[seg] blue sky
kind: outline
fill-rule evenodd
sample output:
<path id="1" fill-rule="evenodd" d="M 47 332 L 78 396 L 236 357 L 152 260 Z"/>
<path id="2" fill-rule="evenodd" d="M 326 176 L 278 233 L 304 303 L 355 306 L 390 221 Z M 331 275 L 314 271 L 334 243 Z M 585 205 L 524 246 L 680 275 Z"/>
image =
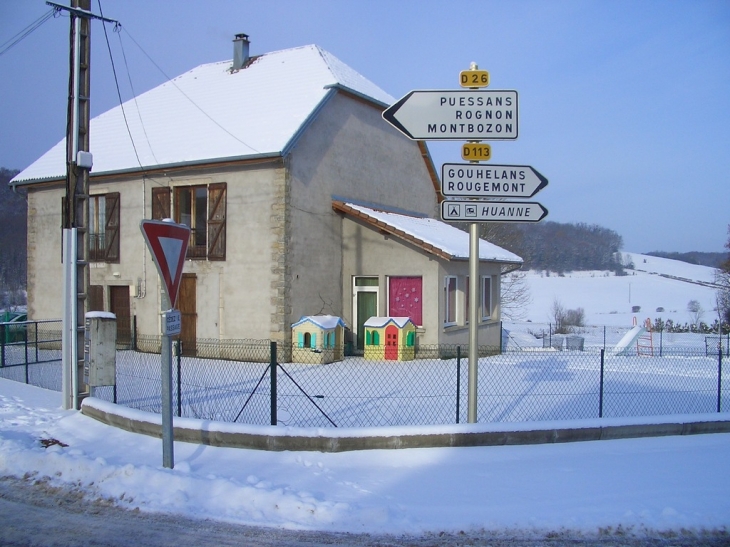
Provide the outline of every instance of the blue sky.
<path id="1" fill-rule="evenodd" d="M 549 186 L 534 198 L 550 210 L 548 221 L 597 223 L 623 235 L 625 251 L 723 251 L 730 222 L 730 0 L 597 1 L 581 0 L 530 1 L 264 0 L 100 0 L 104 15 L 120 21 L 127 72 L 118 36 L 107 27 L 123 100 L 132 97 L 129 78 L 137 95 L 165 81 L 165 77 L 129 38 L 133 38 L 168 76 L 174 77 L 200 64 L 232 58 L 232 36 L 242 31 L 250 35 L 252 55 L 313 43 L 323 47 L 397 98 L 414 89 L 458 89 L 458 73 L 474 62 L 491 73 L 490 89 L 513 89 L 519 92 L 520 122 L 518 141 L 492 143 L 492 163 L 531 165 L 549 179 Z M 68 76 L 68 18 L 53 18 L 0 57 L 0 121 L 0 167 L 23 169 L 65 136 Z M 96 22 L 92 31 L 92 116 L 119 104 L 102 25 Z M 0 0 L 0 45 L 50 10 L 43 0 Z M 437 170 L 443 162 L 460 162 L 459 143 L 429 143 Z M 92 0 L 93 11 L 99 13 L 98 0 Z"/>

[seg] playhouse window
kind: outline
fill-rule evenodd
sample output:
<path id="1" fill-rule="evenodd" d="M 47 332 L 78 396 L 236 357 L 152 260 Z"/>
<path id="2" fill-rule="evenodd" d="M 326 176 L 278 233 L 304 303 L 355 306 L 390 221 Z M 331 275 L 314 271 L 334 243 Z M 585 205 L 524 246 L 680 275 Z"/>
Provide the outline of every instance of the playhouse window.
<path id="1" fill-rule="evenodd" d="M 418 276 L 412 277 L 389 277 L 389 295 L 388 302 L 389 316 L 394 317 L 409 317 L 415 325 L 422 325 L 422 277 Z"/>
<path id="2" fill-rule="evenodd" d="M 457 280 L 456 276 L 446 276 L 444 284 L 444 326 L 456 325 L 456 308 L 457 286 Z"/>

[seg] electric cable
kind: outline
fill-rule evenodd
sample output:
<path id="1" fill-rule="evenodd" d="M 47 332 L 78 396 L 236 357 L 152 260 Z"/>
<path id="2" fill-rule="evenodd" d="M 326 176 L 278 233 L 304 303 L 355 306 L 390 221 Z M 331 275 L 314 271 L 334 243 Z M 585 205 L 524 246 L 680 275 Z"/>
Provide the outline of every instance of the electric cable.
<path id="1" fill-rule="evenodd" d="M 57 8 L 53 8 L 40 17 L 15 35 L 2 44 L 0 44 L 0 55 L 2 55 L 19 43 L 33 32 L 38 29 L 41 25 L 54 16 L 57 11 Z"/>

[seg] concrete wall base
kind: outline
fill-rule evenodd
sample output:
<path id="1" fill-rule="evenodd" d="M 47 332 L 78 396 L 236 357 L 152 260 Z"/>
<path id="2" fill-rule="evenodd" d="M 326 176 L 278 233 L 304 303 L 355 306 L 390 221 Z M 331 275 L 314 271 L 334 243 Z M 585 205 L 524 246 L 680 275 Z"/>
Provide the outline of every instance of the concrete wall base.
<path id="1" fill-rule="evenodd" d="M 636 417 L 622 424 L 618 419 L 588 420 L 571 427 L 552 427 L 558 423 L 472 424 L 419 427 L 391 427 L 341 430 L 337 429 L 305 429 L 284 427 L 239 425 L 184 418 L 174 418 L 173 440 L 213 446 L 276 451 L 302 451 L 339 452 L 356 450 L 521 445 L 621 439 L 678 435 L 686 435 L 730 432 L 730 416 L 726 414 L 709 415 L 703 414 L 695 417 L 683 415 L 681 420 L 670 416 L 665 420 L 655 417 L 647 418 L 647 423 L 637 423 Z M 161 415 L 134 410 L 93 398 L 83 400 L 81 413 L 104 423 L 127 431 L 162 438 Z"/>

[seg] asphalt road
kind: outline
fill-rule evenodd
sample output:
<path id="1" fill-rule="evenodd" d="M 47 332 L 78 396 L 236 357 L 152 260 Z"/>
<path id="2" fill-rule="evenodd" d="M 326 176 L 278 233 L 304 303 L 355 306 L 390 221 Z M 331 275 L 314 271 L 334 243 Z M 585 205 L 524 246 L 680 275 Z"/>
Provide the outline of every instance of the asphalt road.
<path id="1" fill-rule="evenodd" d="M 296 531 L 243 526 L 208 520 L 197 520 L 170 514 L 148 513 L 123 509 L 106 500 L 88 500 L 83 491 L 49 486 L 47 481 L 0 477 L 0 545 L 4 547 L 71 547 L 80 546 L 129 547 L 152 547 L 249 546 L 253 547 L 276 546 L 289 547 L 344 546 L 401 546 L 424 547 L 451 546 L 530 547 L 545 546 L 558 547 L 579 545 L 600 547 L 637 546 L 669 547 L 695 545 L 713 547 L 730 545 L 730 534 L 726 531 L 699 534 L 691 533 L 670 536 L 643 534 L 639 537 L 630 535 L 621 530 L 613 530 L 597 537 L 586 537 L 565 530 L 544 537 L 495 535 L 487 533 L 430 534 L 423 536 L 392 536 Z"/>

